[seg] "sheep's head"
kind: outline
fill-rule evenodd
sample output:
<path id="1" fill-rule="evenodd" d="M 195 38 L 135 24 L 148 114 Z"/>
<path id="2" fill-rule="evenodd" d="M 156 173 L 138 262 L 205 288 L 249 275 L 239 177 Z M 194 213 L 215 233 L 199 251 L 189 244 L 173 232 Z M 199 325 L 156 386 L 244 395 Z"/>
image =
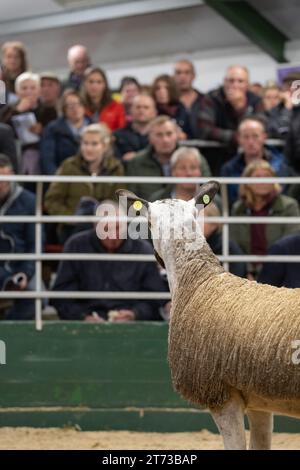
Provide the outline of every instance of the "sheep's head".
<path id="1" fill-rule="evenodd" d="M 199 220 L 199 211 L 210 203 L 219 189 L 219 183 L 214 180 L 202 185 L 197 196 L 189 201 L 173 199 L 158 200 L 152 203 L 140 198 L 130 191 L 124 190 L 117 190 L 116 193 L 122 203 L 133 208 L 135 212 L 147 217 L 149 226 L 151 233 L 156 257 L 160 264 L 164 265 L 163 261 L 165 252 L 170 249 L 173 241 L 188 243 L 191 249 L 193 242 L 198 242 L 197 247 L 204 243 L 204 238 Z"/>

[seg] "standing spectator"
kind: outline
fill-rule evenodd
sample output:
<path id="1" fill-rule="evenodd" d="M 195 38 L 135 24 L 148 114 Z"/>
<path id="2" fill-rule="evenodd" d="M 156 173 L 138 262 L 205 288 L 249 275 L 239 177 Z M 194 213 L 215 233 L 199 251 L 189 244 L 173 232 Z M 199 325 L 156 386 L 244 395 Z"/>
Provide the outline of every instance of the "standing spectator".
<path id="1" fill-rule="evenodd" d="M 291 73 L 284 78 L 283 82 L 284 98 L 288 104 L 291 103 L 291 114 L 290 123 L 287 136 L 286 141 L 285 153 L 289 162 L 295 171 L 300 175 L 300 104 L 299 93 L 300 73 Z"/>
<path id="2" fill-rule="evenodd" d="M 193 63 L 187 59 L 183 59 L 178 61 L 175 65 L 174 77 L 177 87 L 179 91 L 179 98 L 189 116 L 190 130 L 190 138 L 197 138 L 199 134 L 198 126 L 199 112 L 202 107 L 203 103 L 203 97 L 205 96 L 193 87 L 193 82 L 195 78 L 195 69 Z"/>
<path id="3" fill-rule="evenodd" d="M 226 72 L 223 86 L 207 94 L 204 99 L 204 105 L 200 111 L 198 124 L 199 128 L 199 137 L 210 140 L 214 140 L 236 148 L 237 140 L 237 129 L 240 122 L 244 117 L 263 111 L 263 104 L 261 98 L 249 91 L 248 92 L 249 80 L 249 74 L 247 68 L 239 65 L 229 66 Z"/>
<path id="4" fill-rule="evenodd" d="M 240 198 L 234 205 L 232 211 L 233 216 L 280 216 L 284 217 L 299 216 L 300 214 L 297 202 L 293 199 L 280 193 L 281 189 L 278 184 L 264 183 L 249 183 L 240 185 Z M 300 230 L 300 225 L 284 223 L 280 224 L 273 224 L 233 224 L 230 228 L 230 238 L 237 242 L 245 254 L 265 255 L 269 247 L 277 240 L 285 236 Z M 247 166 L 242 176 L 249 177 L 274 177 L 276 174 L 268 162 L 261 160 L 257 160 Z"/>
<path id="5" fill-rule="evenodd" d="M 2 222 L 0 233 L 0 253 L 35 253 L 35 227 L 33 223 L 24 223 L 20 222 L 16 223 Z M 30 192 L 15 183 L 3 181 L 0 184 L 0 215 L 15 216 L 35 214 L 35 196 Z M 34 274 L 34 260 L 18 261 L 8 261 L 0 261 L 0 290 L 28 290 Z M 34 301 L 29 299 L 16 300 L 11 310 L 7 312 L 6 319 L 13 320 L 23 320 L 32 319 L 34 315 Z M 0 154 L 0 175 L 13 175 L 13 170 L 12 165 L 7 156 Z"/>
<path id="6" fill-rule="evenodd" d="M 124 127 L 126 122 L 125 117 L 125 113 L 123 105 L 112 99 L 111 92 L 108 85 L 107 77 L 103 70 L 97 67 L 87 69 L 85 72 L 83 88 L 83 97 L 87 116 L 92 119 L 93 122 L 99 122 L 104 123 L 113 131 Z"/>
<path id="7" fill-rule="evenodd" d="M 51 175 L 55 173 L 57 169 L 67 157 L 73 156 L 78 153 L 80 142 L 80 136 L 85 127 L 90 124 L 90 120 L 85 117 L 85 108 L 81 97 L 76 91 L 70 90 L 66 90 L 62 97 L 62 116 L 49 124 L 46 127 L 41 140 L 40 150 L 41 154 L 41 161 L 42 173 Z"/>
<path id="8" fill-rule="evenodd" d="M 93 124 L 86 127 L 83 131 L 81 137 L 80 153 L 63 161 L 57 171 L 57 175 L 87 176 L 91 176 L 91 183 L 71 183 L 52 182 L 45 196 L 45 207 L 50 215 L 73 215 L 78 207 L 82 197 L 87 196 L 93 197 L 99 201 L 107 198 L 112 199 L 115 197 L 115 192 L 121 185 L 114 183 L 105 184 L 92 182 L 92 176 L 121 176 L 124 174 L 123 167 L 120 161 L 113 157 L 111 152 L 111 133 L 105 124 Z M 69 224 L 58 226 L 59 238 L 62 243 L 74 230 L 74 225 Z"/>
<path id="9" fill-rule="evenodd" d="M 12 129 L 9 125 L 0 123 L 0 153 L 5 155 L 9 157 L 10 161 L 15 173 L 19 173 L 19 163 L 17 157 L 16 140 L 15 142 L 14 134 Z"/>
<path id="10" fill-rule="evenodd" d="M 5 42 L 2 46 L 2 79 L 6 85 L 7 92 L 14 95 L 15 93 L 15 81 L 18 76 L 28 70 L 27 54 L 23 43 L 18 41 L 14 41 L 10 42 Z M 8 103 L 10 103 L 10 100 L 8 96 Z"/>
<path id="11" fill-rule="evenodd" d="M 124 129 L 120 129 L 114 132 L 115 142 L 114 140 L 115 156 L 116 156 L 124 161 L 128 161 L 135 157 L 135 153 L 147 147 L 148 141 L 149 123 L 155 118 L 157 113 L 154 101 L 152 97 L 146 94 L 142 94 L 135 97 L 133 101 L 131 110 L 132 114 L 132 122 L 128 124 Z"/>
<path id="12" fill-rule="evenodd" d="M 245 118 L 240 124 L 238 130 L 238 140 L 240 149 L 236 156 L 235 156 L 222 166 L 221 171 L 221 175 L 227 177 L 240 177 L 247 165 L 254 161 L 259 159 L 267 161 L 270 164 L 277 176 L 293 176 L 293 171 L 286 163 L 283 154 L 275 148 L 266 144 L 267 135 L 265 125 L 262 119 L 254 116 L 253 117 Z M 238 198 L 238 185 L 230 184 L 228 188 L 229 201 L 231 205 Z"/>
<path id="13" fill-rule="evenodd" d="M 288 100 L 287 97 L 286 92 L 281 92 L 280 88 L 276 84 L 268 87 L 264 88 L 263 94 L 263 98 L 264 110 L 267 120 L 267 133 L 269 138 L 276 138 L 278 139 L 285 138 L 287 134 L 291 117 L 291 111 L 292 105 L 291 100 Z"/>
<path id="14" fill-rule="evenodd" d="M 133 77 L 125 76 L 121 81 L 120 88 L 121 100 L 125 110 L 126 122 L 131 124 L 132 120 L 132 106 L 134 98 L 141 93 L 141 87 L 138 81 Z"/>
<path id="15" fill-rule="evenodd" d="M 83 82 L 85 70 L 90 66 L 90 58 L 86 47 L 82 45 L 75 45 L 68 49 L 67 58 L 68 62 L 70 71 L 68 77 L 63 81 L 62 86 L 62 91 L 70 88 L 79 91 Z"/>
<path id="16" fill-rule="evenodd" d="M 179 94 L 176 83 L 172 77 L 165 74 L 157 77 L 152 84 L 151 94 L 156 104 L 158 115 L 168 115 L 176 121 L 180 129 L 180 139 L 191 138 L 191 130 L 189 122 L 189 117 L 183 104 L 179 100 Z"/>
<path id="17" fill-rule="evenodd" d="M 118 291 L 139 291 L 143 292 L 164 291 L 165 287 L 158 271 L 156 263 L 133 261 L 85 261 L 67 260 L 60 263 L 56 280 L 53 290 L 74 291 L 107 291 L 111 292 Z M 91 322 L 102 322 L 106 320 L 127 322 L 137 320 L 161 320 L 159 313 L 159 308 L 164 302 L 131 299 L 127 300 L 113 299 L 99 299 L 79 300 L 68 298 L 70 299 L 56 299 L 51 302 L 57 308 L 60 318 L 67 320 L 81 320 Z M 89 253 L 149 254 L 154 253 L 151 245 L 146 241 L 138 239 L 134 240 L 126 237 L 126 223 L 120 221 L 107 223 L 104 216 L 98 224 L 97 233 L 94 228 L 75 235 L 68 240 L 64 248 L 64 253 Z M 117 217 L 125 213 L 120 214 L 117 204 L 106 200 L 97 210 L 98 215 L 113 214 Z M 101 230 L 106 236 L 99 239 L 97 235 Z"/>

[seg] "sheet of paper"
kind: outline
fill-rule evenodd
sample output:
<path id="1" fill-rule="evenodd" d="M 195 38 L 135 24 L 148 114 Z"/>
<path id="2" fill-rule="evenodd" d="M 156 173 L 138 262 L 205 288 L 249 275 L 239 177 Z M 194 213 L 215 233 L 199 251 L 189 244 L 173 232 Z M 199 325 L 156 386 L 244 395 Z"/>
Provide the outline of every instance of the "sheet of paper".
<path id="1" fill-rule="evenodd" d="M 37 143 L 40 139 L 38 135 L 30 131 L 30 128 L 37 122 L 34 113 L 30 112 L 26 112 L 28 113 L 23 113 L 12 117 L 12 121 L 18 138 L 22 144 L 28 144 Z"/>

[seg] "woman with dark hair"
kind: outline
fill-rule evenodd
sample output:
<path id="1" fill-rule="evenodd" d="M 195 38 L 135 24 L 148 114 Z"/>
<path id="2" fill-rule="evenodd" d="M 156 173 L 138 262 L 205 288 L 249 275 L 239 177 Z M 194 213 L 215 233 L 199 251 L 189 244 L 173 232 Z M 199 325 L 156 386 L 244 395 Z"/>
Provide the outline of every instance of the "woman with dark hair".
<path id="1" fill-rule="evenodd" d="M 51 175 L 55 173 L 57 169 L 65 159 L 78 153 L 81 134 L 86 126 L 90 124 L 91 120 L 85 116 L 85 109 L 83 101 L 80 95 L 72 89 L 68 89 L 63 94 L 61 101 L 62 116 L 48 124 L 44 131 L 40 145 L 42 173 Z"/>
<path id="2" fill-rule="evenodd" d="M 157 110 L 159 115 L 167 115 L 175 120 L 182 131 L 180 138 L 191 138 L 191 130 L 188 113 L 179 99 L 179 92 L 176 84 L 174 80 L 171 76 L 165 74 L 157 77 L 154 81 L 151 88 L 151 94 L 156 104 Z"/>
<path id="3" fill-rule="evenodd" d="M 5 42 L 2 47 L 2 80 L 5 82 L 7 91 L 9 93 L 15 93 L 15 81 L 18 76 L 24 72 L 28 70 L 27 56 L 25 48 L 22 42 L 16 41 L 11 42 Z"/>
<path id="4" fill-rule="evenodd" d="M 85 71 L 82 95 L 85 106 L 85 110 L 86 116 L 90 118 L 94 123 L 99 122 L 104 123 L 113 131 L 124 127 L 126 122 L 125 117 L 125 113 L 123 105 L 112 99 L 111 92 L 109 88 L 107 78 L 105 73 L 100 67 L 90 67 Z"/>
<path id="5" fill-rule="evenodd" d="M 122 78 L 120 86 L 121 101 L 125 109 L 126 121 L 128 123 L 132 122 L 132 118 L 131 109 L 133 101 L 136 96 L 140 94 L 141 90 L 141 86 L 139 83 L 134 77 L 127 76 Z"/>

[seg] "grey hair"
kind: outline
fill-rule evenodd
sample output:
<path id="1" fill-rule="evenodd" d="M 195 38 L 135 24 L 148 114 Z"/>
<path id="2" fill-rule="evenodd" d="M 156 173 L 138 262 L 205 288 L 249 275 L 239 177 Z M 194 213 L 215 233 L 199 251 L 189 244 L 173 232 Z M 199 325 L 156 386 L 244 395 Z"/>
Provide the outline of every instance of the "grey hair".
<path id="1" fill-rule="evenodd" d="M 178 148 L 172 155 L 170 161 L 170 165 L 172 169 L 176 166 L 179 161 L 184 159 L 187 155 L 193 155 L 197 160 L 199 164 L 199 168 L 201 165 L 201 154 L 197 148 L 195 147 L 190 147 L 185 146 Z"/>
<path id="2" fill-rule="evenodd" d="M 36 85 L 40 86 L 40 77 L 38 74 L 27 71 L 28 72 L 24 72 L 18 76 L 15 82 L 15 88 L 17 92 L 20 90 L 20 87 L 23 82 L 28 80 L 33 82 L 37 84 Z"/>

